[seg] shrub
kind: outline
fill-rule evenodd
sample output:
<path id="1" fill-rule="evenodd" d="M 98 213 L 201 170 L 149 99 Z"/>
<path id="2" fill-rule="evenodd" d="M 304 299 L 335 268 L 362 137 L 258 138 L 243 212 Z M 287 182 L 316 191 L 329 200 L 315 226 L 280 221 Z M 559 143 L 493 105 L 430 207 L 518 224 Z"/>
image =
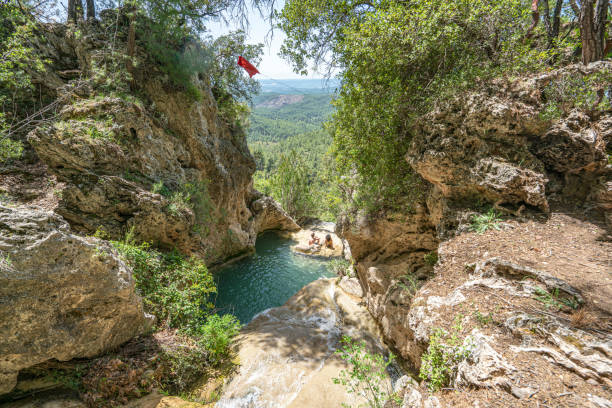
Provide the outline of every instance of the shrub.
<path id="1" fill-rule="evenodd" d="M 424 255 L 424 260 L 428 265 L 433 266 L 437 263 L 438 259 L 438 254 L 436 251 L 432 251 Z"/>
<path id="2" fill-rule="evenodd" d="M 175 251 L 165 254 L 153 249 L 146 243 L 136 244 L 130 232 L 123 241 L 114 241 L 113 244 L 119 251 L 133 270 L 136 287 L 142 296 L 146 310 L 156 316 L 161 324 L 174 328 L 178 328 L 188 333 L 196 332 L 204 321 L 207 311 L 213 307 L 207 300 L 212 293 L 217 293 L 213 278 L 202 261 L 193 257 L 187 258 Z"/>
<path id="3" fill-rule="evenodd" d="M 162 180 L 159 181 L 155 183 L 154 183 L 151 189 L 151 192 L 162 195 L 162 196 L 167 198 L 171 196 L 171 191 L 166 186 Z"/>
<path id="4" fill-rule="evenodd" d="M 209 351 L 194 338 L 185 336 L 178 336 L 180 344 L 166 345 L 162 348 L 159 358 L 158 365 L 155 375 L 156 380 L 164 391 L 174 394 L 181 394 L 186 392 L 192 384 L 201 379 L 209 367 L 208 361 Z"/>
<path id="5" fill-rule="evenodd" d="M 2 130 L 0 127 L 0 164 L 10 159 L 15 159 L 20 158 L 23 152 L 23 145 L 20 141 L 16 141 L 11 139 L 7 137 L 2 134 Z"/>
<path id="6" fill-rule="evenodd" d="M 487 213 L 483 214 L 477 214 L 472 216 L 472 223 L 469 230 L 481 234 L 485 232 L 490 229 L 500 230 L 500 225 L 501 219 L 498 214 L 495 210 L 491 208 Z"/>
<path id="7" fill-rule="evenodd" d="M 218 363 L 223 357 L 227 357 L 229 353 L 229 346 L 233 337 L 237 335 L 241 327 L 240 323 L 236 317 L 228 314 L 221 316 L 215 314 L 208 317 L 205 324 L 200 327 L 199 332 L 199 338 L 198 342 L 204 346 L 209 353 L 209 360 L 214 363 Z"/>
<path id="8" fill-rule="evenodd" d="M 197 228 L 196 231 L 202 231 L 204 228 L 204 235 L 207 235 L 209 231 L 207 225 L 213 221 L 213 215 L 214 205 L 208 192 L 208 181 L 196 181 L 198 182 L 184 183 L 178 191 L 171 192 L 160 182 L 153 185 L 153 192 L 159 193 L 168 198 L 169 203 L 166 208 L 170 214 L 177 216 L 182 210 L 191 209 L 195 215 Z"/>
<path id="9" fill-rule="evenodd" d="M 561 297 L 558 288 L 553 288 L 551 292 L 549 292 L 545 289 L 536 286 L 534 293 L 534 299 L 535 299 L 543 303 L 548 308 L 553 308 L 559 310 L 563 308 L 564 306 L 574 310 L 580 306 L 579 302 L 572 296 L 568 298 Z"/>
<path id="10" fill-rule="evenodd" d="M 397 283 L 402 289 L 403 289 L 409 292 L 411 296 L 414 296 L 420 287 L 419 283 L 415 277 L 409 273 L 408 273 L 401 277 L 403 278 Z"/>
<path id="11" fill-rule="evenodd" d="M 445 330 L 438 328 L 434 329 L 430 336 L 428 349 L 423 355 L 421 359 L 421 366 L 419 376 L 422 380 L 426 381 L 429 389 L 434 392 L 444 387 L 449 385 L 459 363 L 469 357 L 472 349 L 472 345 L 470 339 L 463 340 L 458 337 L 459 325 L 453 327 L 453 332 L 449 335 Z"/>
<path id="12" fill-rule="evenodd" d="M 382 355 L 376 354 L 372 354 L 367 351 L 365 342 L 357 342 L 348 336 L 344 336 L 341 340 L 343 345 L 341 349 L 336 351 L 342 359 L 350 363 L 351 367 L 350 371 L 342 370 L 339 377 L 332 379 L 334 383 L 343 385 L 349 393 L 357 393 L 363 396 L 367 399 L 369 408 L 382 408 L 387 400 L 394 397 L 390 388 L 386 372 L 387 367 L 392 363 L 395 357 L 391 353 L 386 361 Z"/>
<path id="13" fill-rule="evenodd" d="M 329 261 L 327 265 L 328 270 L 333 273 L 337 275 L 342 276 L 347 275 L 345 276 L 351 277 L 351 264 L 347 260 L 343 259 L 334 259 Z"/>

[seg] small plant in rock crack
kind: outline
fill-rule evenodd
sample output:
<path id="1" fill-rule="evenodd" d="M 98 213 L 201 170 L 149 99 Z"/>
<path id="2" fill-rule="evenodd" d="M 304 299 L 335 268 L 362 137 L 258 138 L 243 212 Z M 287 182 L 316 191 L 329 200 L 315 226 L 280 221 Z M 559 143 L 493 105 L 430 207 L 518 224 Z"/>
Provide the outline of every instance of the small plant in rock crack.
<path id="1" fill-rule="evenodd" d="M 473 349 L 473 345 L 470 338 L 462 339 L 458 336 L 461 329 L 460 322 L 453 326 L 451 334 L 440 328 L 435 328 L 430 336 L 429 347 L 422 357 L 420 372 L 419 377 L 425 381 L 430 391 L 434 392 L 450 384 L 459 363 L 469 357 Z"/>
<path id="2" fill-rule="evenodd" d="M 392 353 L 386 361 L 382 355 L 369 353 L 366 349 L 366 342 L 358 342 L 347 336 L 343 336 L 341 341 L 343 344 L 342 348 L 336 351 L 342 359 L 348 362 L 351 366 L 350 370 L 342 370 L 339 377 L 332 379 L 335 384 L 340 384 L 344 386 L 348 393 L 355 393 L 364 397 L 367 401 L 367 406 L 371 408 L 382 408 L 388 400 L 399 400 L 391 391 L 390 383 L 387 379 L 386 368 L 394 361 L 395 357 Z M 342 407 L 350 407 L 346 403 Z M 401 400 L 395 402 L 401 403 Z"/>
<path id="3" fill-rule="evenodd" d="M 501 219 L 498 213 L 492 208 L 484 214 L 476 214 L 472 216 L 472 222 L 469 230 L 481 234 L 485 232 L 490 229 L 500 230 L 501 229 L 500 225 Z"/>
<path id="4" fill-rule="evenodd" d="M 438 254 L 436 251 L 432 251 L 424 255 L 424 260 L 428 265 L 433 266 L 437 263 L 438 259 Z"/>
<path id="5" fill-rule="evenodd" d="M 345 276 L 351 277 L 351 264 L 347 260 L 343 259 L 334 259 L 329 261 L 327 265 L 328 270 L 333 273 L 339 276 Z"/>
<path id="6" fill-rule="evenodd" d="M 479 310 L 476 310 L 473 314 L 474 317 L 480 326 L 483 327 L 487 326 L 492 323 L 493 323 L 493 315 L 490 311 L 487 315 L 482 314 Z"/>
<path id="7" fill-rule="evenodd" d="M 401 281 L 398 281 L 397 285 L 403 289 L 409 292 L 411 296 L 414 296 L 420 287 L 418 280 L 412 275 L 408 273 L 402 276 Z"/>
<path id="8" fill-rule="evenodd" d="M 564 298 L 560 297 L 558 288 L 555 288 L 550 292 L 542 288 L 538 287 L 535 290 L 535 294 L 534 299 L 535 299 L 543 303 L 548 308 L 554 308 L 558 310 L 562 309 L 564 306 L 568 307 L 573 310 L 577 309 L 580 306 L 578 301 L 574 297 L 568 298 Z"/>

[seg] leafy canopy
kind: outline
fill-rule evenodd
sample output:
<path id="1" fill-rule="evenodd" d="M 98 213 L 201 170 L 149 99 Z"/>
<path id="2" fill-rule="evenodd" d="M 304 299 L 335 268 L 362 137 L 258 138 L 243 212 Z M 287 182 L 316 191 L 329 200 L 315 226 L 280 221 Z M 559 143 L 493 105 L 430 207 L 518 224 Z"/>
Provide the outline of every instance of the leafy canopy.
<path id="1" fill-rule="evenodd" d="M 34 89 L 31 76 L 31 71 L 42 71 L 44 67 L 44 61 L 34 53 L 32 42 L 35 38 L 34 31 L 35 26 L 33 21 L 17 4 L 16 0 L 11 0 L 6 4 L 0 6 L 0 162 L 20 157 L 23 149 L 20 142 L 10 138 L 11 134 L 12 124 L 18 123 L 21 115 L 20 108 L 24 100 L 30 99 Z"/>
<path id="2" fill-rule="evenodd" d="M 420 189 L 418 177 L 414 176 L 405 159 L 411 138 L 411 124 L 436 104 L 491 77 L 539 69 L 555 59 L 564 45 L 559 41 L 556 47 L 540 47 L 525 40 L 524 34 L 531 20 L 529 8 L 525 0 L 385 0 L 370 2 L 339 0 L 289 0 L 278 16 L 280 28 L 288 35 L 281 53 L 293 63 L 296 72 L 306 72 L 309 61 L 331 70 L 339 70 L 342 81 L 342 88 L 335 102 L 336 112 L 329 126 L 334 136 L 334 149 L 340 171 L 345 175 L 351 195 L 347 197 L 355 207 L 374 210 L 392 206 L 407 207 L 418 196 Z"/>

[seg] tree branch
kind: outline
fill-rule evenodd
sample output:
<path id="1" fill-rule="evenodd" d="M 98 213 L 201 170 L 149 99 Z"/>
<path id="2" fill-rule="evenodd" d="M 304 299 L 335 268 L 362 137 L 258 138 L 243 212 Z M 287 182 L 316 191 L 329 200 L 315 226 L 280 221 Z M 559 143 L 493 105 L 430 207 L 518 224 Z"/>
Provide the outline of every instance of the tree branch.
<path id="1" fill-rule="evenodd" d="M 539 0 L 532 0 L 532 4 L 531 8 L 532 14 L 532 24 L 527 31 L 528 32 L 524 35 L 526 39 L 530 38 L 533 34 L 533 30 L 535 29 L 539 22 L 539 18 L 540 16 L 538 10 Z"/>

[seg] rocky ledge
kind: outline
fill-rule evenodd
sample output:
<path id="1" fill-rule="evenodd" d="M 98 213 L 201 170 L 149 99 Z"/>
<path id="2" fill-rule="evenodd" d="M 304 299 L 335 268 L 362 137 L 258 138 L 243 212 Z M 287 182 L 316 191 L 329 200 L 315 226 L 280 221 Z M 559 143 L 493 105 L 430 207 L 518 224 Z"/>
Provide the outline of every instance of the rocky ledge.
<path id="1" fill-rule="evenodd" d="M 308 256 L 327 258 L 332 258 L 341 257 L 344 253 L 345 249 L 345 245 L 335 232 L 335 224 L 330 222 L 323 222 L 319 221 L 311 224 L 298 231 L 286 234 L 289 237 L 298 243 L 292 247 L 292 251 Z M 333 249 L 325 247 L 323 244 L 327 235 L 330 235 L 333 245 Z M 320 241 L 321 245 L 309 245 L 313 232 Z"/>
<path id="2" fill-rule="evenodd" d="M 92 357 L 116 347 L 144 331 L 152 322 L 152 317 L 145 315 L 141 301 L 135 290 L 131 272 L 110 244 L 96 238 L 85 238 L 72 234 L 67 223 L 59 216 L 50 212 L 19 207 L 0 206 L 0 249 L 2 256 L 0 263 L 0 325 L 0 394 L 8 392 L 14 387 L 20 370 L 51 359 L 65 361 L 75 358 Z"/>
<path id="3" fill-rule="evenodd" d="M 281 307 L 269 309 L 256 316 L 242 331 L 236 342 L 240 364 L 239 370 L 227 385 L 217 407 L 262 407 L 266 406 L 291 407 L 337 407 L 343 404 L 358 405 L 367 402 L 360 395 L 348 394 L 343 385 L 335 384 L 331 378 L 338 377 L 341 370 L 351 368 L 335 352 L 340 346 L 340 337 L 347 335 L 366 342 L 374 352 L 384 352 L 385 348 L 381 342 L 378 327 L 366 309 L 357 300 L 343 292 L 336 284 L 336 279 L 320 279 L 306 286 Z"/>
<path id="4" fill-rule="evenodd" d="M 612 111 L 608 110 L 571 110 L 552 120 L 544 114 L 546 88 L 569 78 L 611 72 L 612 62 L 606 61 L 586 66 L 576 65 L 523 80 L 490 82 L 478 93 L 447 102 L 418 121 L 406 160 L 428 184 L 423 198 L 415 200 L 412 213 L 384 213 L 373 216 L 357 215 L 352 222 L 346 219 L 338 225 L 339 235 L 348 241 L 367 307 L 379 324 L 385 338 L 420 379 L 405 384 L 403 408 L 433 406 L 499 406 L 510 407 L 557 406 L 612 407 L 612 314 L 610 222 L 612 218 L 612 170 L 605 147 L 612 144 Z M 428 395 L 434 395 L 437 405 L 431 405 Z M 488 218 L 475 216 L 488 210 Z"/>

